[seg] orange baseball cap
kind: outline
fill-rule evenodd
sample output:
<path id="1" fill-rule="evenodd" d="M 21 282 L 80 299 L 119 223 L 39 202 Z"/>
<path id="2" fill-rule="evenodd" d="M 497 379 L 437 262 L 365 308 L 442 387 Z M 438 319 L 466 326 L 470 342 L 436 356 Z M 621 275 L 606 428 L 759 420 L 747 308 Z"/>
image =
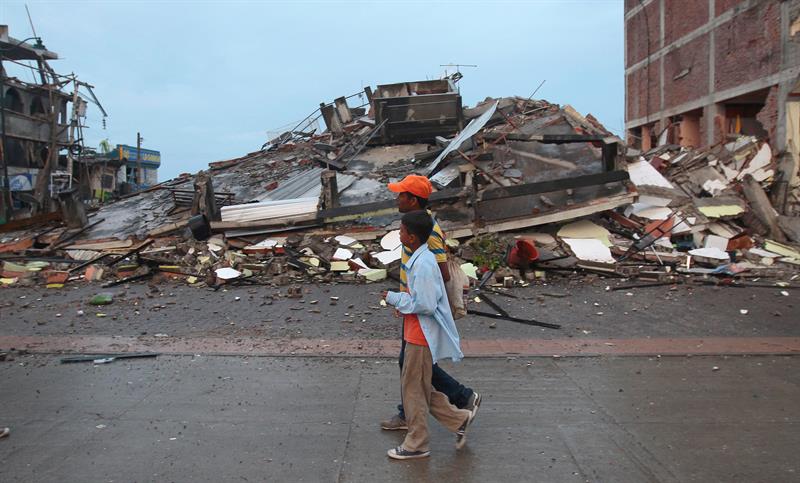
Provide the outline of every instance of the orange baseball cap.
<path id="1" fill-rule="evenodd" d="M 427 177 L 418 175 L 409 175 L 397 183 L 389 183 L 387 188 L 391 191 L 397 193 L 408 192 L 421 198 L 428 199 L 433 191 L 432 185 Z"/>

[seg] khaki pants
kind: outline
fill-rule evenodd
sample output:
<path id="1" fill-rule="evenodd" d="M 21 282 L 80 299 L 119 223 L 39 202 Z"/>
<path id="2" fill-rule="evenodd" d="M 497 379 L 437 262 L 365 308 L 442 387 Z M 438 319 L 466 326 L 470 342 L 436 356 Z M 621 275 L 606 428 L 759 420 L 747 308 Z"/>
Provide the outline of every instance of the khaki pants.
<path id="1" fill-rule="evenodd" d="M 407 343 L 405 349 L 405 356 L 401 375 L 402 397 L 408 430 L 402 446 L 408 451 L 429 451 L 428 415 L 429 411 L 443 426 L 455 433 L 470 415 L 468 410 L 460 409 L 449 403 L 447 396 L 434 390 L 431 383 L 433 365 L 431 353 L 429 347 Z"/>

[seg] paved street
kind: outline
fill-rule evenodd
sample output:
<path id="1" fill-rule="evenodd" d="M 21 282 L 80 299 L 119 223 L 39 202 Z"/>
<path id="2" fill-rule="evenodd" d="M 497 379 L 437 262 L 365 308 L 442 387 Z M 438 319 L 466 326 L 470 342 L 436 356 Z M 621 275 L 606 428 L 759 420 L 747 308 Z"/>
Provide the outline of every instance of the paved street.
<path id="1" fill-rule="evenodd" d="M 397 287 L 394 282 L 365 285 L 336 284 L 328 285 L 304 285 L 302 299 L 286 298 L 286 287 L 235 287 L 217 291 L 172 283 L 162 283 L 153 290 L 146 284 L 134 284 L 106 289 L 90 284 L 72 285 L 60 290 L 14 288 L 0 290 L 0 317 L 3 321 L 1 335 L 76 335 L 151 336 L 158 334 L 187 338 L 230 337 L 345 339 L 396 339 L 399 334 L 397 320 L 391 317 L 391 310 L 378 306 L 381 291 Z M 683 337 L 800 337 L 800 304 L 795 290 L 778 287 L 756 288 L 725 288 L 679 285 L 673 290 L 668 286 L 607 291 L 623 282 L 581 277 L 576 280 L 558 279 L 547 284 L 513 289 L 514 298 L 491 294 L 490 298 L 514 316 L 561 324 L 563 329 L 559 331 L 470 316 L 459 321 L 459 330 L 465 340 L 482 339 L 564 339 Z M 89 300 L 101 291 L 114 293 L 114 303 L 98 307 L 89 305 Z M 473 304 L 469 308 L 490 312 L 495 312 L 485 303 Z"/>
<path id="2" fill-rule="evenodd" d="M 433 422 L 431 459 L 420 462 L 390 462 L 384 452 L 401 441 L 401 434 L 382 432 L 375 423 L 391 411 L 397 392 L 397 366 L 389 359 L 230 357 L 165 357 L 105 364 L 59 364 L 56 357 L 27 355 L 0 364 L 0 420 L 12 427 L 11 437 L 0 441 L 0 461 L 4 481 L 359 481 L 553 481 L 662 482 L 799 481 L 796 450 L 800 441 L 800 361 L 797 357 L 525 358 L 473 358 L 455 367 L 453 372 L 485 393 L 485 402 L 470 432 L 467 449 L 456 453 L 453 437 Z"/>
<path id="3" fill-rule="evenodd" d="M 99 288 L 88 286 L 59 291 L 7 289 L 0 291 L 0 348 L 9 354 L 0 364 L 0 426 L 11 426 L 12 436 L 0 441 L 0 464 L 4 481 L 336 481 L 371 482 L 390 481 L 767 482 L 800 481 L 795 447 L 800 443 L 800 306 L 777 289 L 656 288 L 610 291 L 606 281 L 574 286 L 566 282 L 514 290 L 517 298 L 493 297 L 513 314 L 563 324 L 560 331 L 471 317 L 459 321 L 467 360 L 450 368 L 457 377 L 485 394 L 485 402 L 470 433 L 466 451 L 455 452 L 454 437 L 432 422 L 432 458 L 423 462 L 388 461 L 385 451 L 401 442 L 401 434 L 380 431 L 376 422 L 392 413 L 398 395 L 397 320 L 371 300 L 382 286 L 308 286 L 302 299 L 287 299 L 273 288 L 236 288 L 216 292 L 165 283 L 156 293 L 143 284 L 116 288 L 114 304 L 94 308 L 86 302 Z M 159 352 L 156 359 L 120 360 L 104 365 L 59 363 L 64 353 L 126 353 L 136 351 Z"/>

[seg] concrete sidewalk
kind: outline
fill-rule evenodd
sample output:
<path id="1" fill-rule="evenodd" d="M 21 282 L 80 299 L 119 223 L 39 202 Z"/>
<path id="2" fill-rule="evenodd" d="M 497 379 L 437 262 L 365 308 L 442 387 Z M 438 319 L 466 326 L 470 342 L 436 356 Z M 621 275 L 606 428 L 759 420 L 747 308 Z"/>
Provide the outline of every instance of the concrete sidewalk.
<path id="1" fill-rule="evenodd" d="M 426 461 L 394 462 L 384 452 L 401 442 L 402 434 L 382 432 L 376 422 L 391 414 L 398 392 L 398 369 L 392 359 L 161 356 L 157 359 L 118 361 L 105 365 L 59 364 L 56 357 L 30 355 L 0 363 L 0 425 L 13 427 L 11 437 L 0 441 L 0 465 L 3 481 L 364 481 L 537 481 L 678 482 L 743 481 L 786 482 L 800 479 L 796 450 L 800 441 L 800 357 L 731 357 L 475 358 L 451 367 L 454 374 L 484 393 L 485 401 L 471 430 L 466 450 L 455 452 L 453 437 L 432 421 L 432 457 Z"/>

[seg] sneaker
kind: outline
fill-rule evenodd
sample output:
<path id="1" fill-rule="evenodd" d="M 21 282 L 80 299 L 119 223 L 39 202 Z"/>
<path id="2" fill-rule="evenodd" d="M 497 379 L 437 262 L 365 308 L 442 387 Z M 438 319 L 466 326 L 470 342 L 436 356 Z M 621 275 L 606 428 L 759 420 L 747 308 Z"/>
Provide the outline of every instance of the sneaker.
<path id="1" fill-rule="evenodd" d="M 10 433 L 10 428 L 6 427 L 2 428 L 0 428 L 0 438 L 2 438 L 7 437 Z"/>
<path id="2" fill-rule="evenodd" d="M 381 429 L 391 431 L 398 430 L 407 430 L 408 428 L 407 424 L 404 418 L 399 416 L 401 415 L 397 414 L 388 420 L 381 421 Z"/>
<path id="3" fill-rule="evenodd" d="M 459 450 L 465 446 L 466 442 L 466 432 L 468 427 L 472 421 L 473 415 L 471 411 L 466 420 L 459 428 L 456 433 L 456 449 Z"/>
<path id="4" fill-rule="evenodd" d="M 390 458 L 399 460 L 414 459 L 424 458 L 430 456 L 430 451 L 410 451 L 405 449 L 401 446 L 388 450 L 387 454 Z"/>
<path id="5" fill-rule="evenodd" d="M 482 396 L 477 392 L 473 391 L 473 393 L 467 405 L 464 409 L 470 410 L 471 414 L 471 419 L 474 419 L 477 413 L 480 406 L 482 400 Z"/>

